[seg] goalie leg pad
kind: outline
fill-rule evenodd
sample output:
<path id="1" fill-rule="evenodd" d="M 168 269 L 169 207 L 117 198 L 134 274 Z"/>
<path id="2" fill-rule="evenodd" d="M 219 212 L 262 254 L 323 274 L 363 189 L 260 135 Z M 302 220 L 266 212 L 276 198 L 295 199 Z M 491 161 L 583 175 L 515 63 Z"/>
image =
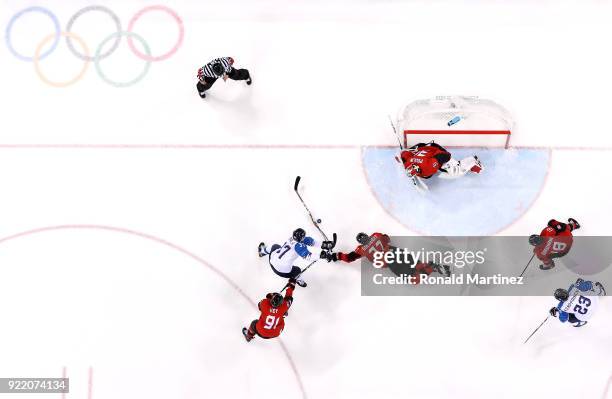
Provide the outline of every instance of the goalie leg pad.
<path id="1" fill-rule="evenodd" d="M 471 156 L 458 161 L 452 158 L 446 163 L 441 168 L 444 172 L 440 174 L 440 178 L 452 179 L 464 176 L 467 172 L 480 173 L 484 169 L 479 159 L 475 156 Z"/>

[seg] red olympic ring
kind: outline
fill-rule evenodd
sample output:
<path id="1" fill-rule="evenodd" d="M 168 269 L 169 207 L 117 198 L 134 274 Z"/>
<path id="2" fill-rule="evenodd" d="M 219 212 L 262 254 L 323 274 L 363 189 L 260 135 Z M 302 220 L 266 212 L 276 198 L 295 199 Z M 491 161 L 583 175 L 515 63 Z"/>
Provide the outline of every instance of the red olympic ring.
<path id="1" fill-rule="evenodd" d="M 162 5 L 147 6 L 133 16 L 129 23 L 127 31 L 132 33 L 135 24 L 142 15 L 151 11 L 162 11 L 167 13 L 173 17 L 177 23 L 179 28 L 179 37 L 175 46 L 168 52 L 159 56 L 152 56 L 141 53 L 134 45 L 132 37 L 128 36 L 127 40 L 132 52 L 145 61 L 161 61 L 167 59 L 175 53 L 182 44 L 184 37 L 184 28 L 183 23 L 179 15 L 174 10 Z"/>

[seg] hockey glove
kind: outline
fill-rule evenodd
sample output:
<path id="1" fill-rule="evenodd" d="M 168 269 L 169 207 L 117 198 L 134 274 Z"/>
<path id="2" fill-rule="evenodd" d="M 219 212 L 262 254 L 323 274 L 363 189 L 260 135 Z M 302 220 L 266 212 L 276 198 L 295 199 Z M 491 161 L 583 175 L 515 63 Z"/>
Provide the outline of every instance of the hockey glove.
<path id="1" fill-rule="evenodd" d="M 330 250 L 332 249 L 334 245 L 333 241 L 323 241 L 321 245 L 321 249 L 326 250 Z"/>
<path id="2" fill-rule="evenodd" d="M 554 308 L 551 308 L 549 312 L 551 316 L 556 317 L 557 317 L 557 315 L 559 311 L 556 307 L 552 307 Z"/>
<path id="3" fill-rule="evenodd" d="M 537 246 L 541 244 L 543 242 L 543 238 L 540 235 L 534 234 L 529 237 L 529 244 L 533 246 Z"/>
<path id="4" fill-rule="evenodd" d="M 568 220 L 568 224 L 572 227 L 571 228 L 572 231 L 580 228 L 581 227 L 579 223 L 574 219 L 573 218 L 569 218 Z"/>

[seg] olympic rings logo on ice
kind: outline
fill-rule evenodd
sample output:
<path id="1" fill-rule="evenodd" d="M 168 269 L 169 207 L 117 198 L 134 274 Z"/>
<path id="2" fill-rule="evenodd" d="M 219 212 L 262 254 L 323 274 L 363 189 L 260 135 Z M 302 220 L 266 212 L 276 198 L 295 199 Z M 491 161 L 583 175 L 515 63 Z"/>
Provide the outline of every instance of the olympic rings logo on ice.
<path id="1" fill-rule="evenodd" d="M 166 6 L 156 5 L 145 7 L 134 15 L 129 22 L 127 30 L 123 30 L 118 16 L 112 10 L 103 6 L 95 5 L 83 8 L 74 14 L 69 20 L 64 31 L 61 30 L 58 18 L 49 10 L 43 7 L 36 6 L 25 8 L 14 15 L 10 20 L 6 28 L 5 37 L 7 47 L 14 56 L 23 61 L 33 62 L 37 74 L 44 83 L 56 87 L 65 87 L 73 84 L 82 79 L 92 61 L 99 76 L 104 82 L 116 87 L 127 87 L 135 84 L 142 80 L 148 72 L 152 62 L 166 60 L 177 52 L 182 44 L 184 36 L 183 21 L 175 11 Z M 134 24 L 146 13 L 151 11 L 162 11 L 170 15 L 177 23 L 179 30 L 179 37 L 173 48 L 161 55 L 152 55 L 148 43 L 139 35 L 133 32 Z M 13 47 L 11 35 L 14 23 L 26 13 L 41 13 L 49 17 L 54 24 L 55 32 L 43 38 L 36 48 L 33 56 L 27 56 L 20 53 Z M 139 58 L 145 61 L 145 65 L 139 75 L 130 81 L 122 82 L 113 81 L 105 74 L 100 65 L 100 61 L 110 56 L 118 47 L 122 37 L 126 37 L 131 51 Z M 84 61 L 83 66 L 76 76 L 70 80 L 59 82 L 49 80 L 41 70 L 40 61 L 49 56 L 57 47 L 61 37 L 66 38 L 66 42 L 69 49 L 75 56 Z M 92 11 L 98 11 L 108 15 L 116 25 L 116 31 L 105 38 L 97 47 L 92 55 L 89 48 L 82 38 L 71 31 L 76 20 L 84 14 Z M 134 40 L 138 41 L 144 49 L 144 53 L 136 48 Z M 111 47 L 106 51 L 102 52 L 105 46 L 112 41 Z M 42 50 L 51 42 L 50 48 L 44 51 Z M 80 47 L 80 51 L 75 48 L 74 43 Z"/>

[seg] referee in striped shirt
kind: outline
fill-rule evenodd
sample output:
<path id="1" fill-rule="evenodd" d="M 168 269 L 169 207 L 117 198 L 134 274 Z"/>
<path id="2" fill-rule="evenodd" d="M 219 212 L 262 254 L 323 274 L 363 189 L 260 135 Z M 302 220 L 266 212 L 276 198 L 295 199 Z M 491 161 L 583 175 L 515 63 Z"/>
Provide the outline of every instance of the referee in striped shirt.
<path id="1" fill-rule="evenodd" d="M 201 98 L 205 98 L 206 96 L 205 92 L 211 88 L 218 78 L 222 78 L 225 82 L 228 78 L 234 80 L 246 80 L 247 85 L 251 85 L 252 81 L 248 69 L 237 69 L 233 67 L 234 61 L 233 57 L 221 57 L 213 60 L 198 70 L 198 78 L 197 89 Z"/>

